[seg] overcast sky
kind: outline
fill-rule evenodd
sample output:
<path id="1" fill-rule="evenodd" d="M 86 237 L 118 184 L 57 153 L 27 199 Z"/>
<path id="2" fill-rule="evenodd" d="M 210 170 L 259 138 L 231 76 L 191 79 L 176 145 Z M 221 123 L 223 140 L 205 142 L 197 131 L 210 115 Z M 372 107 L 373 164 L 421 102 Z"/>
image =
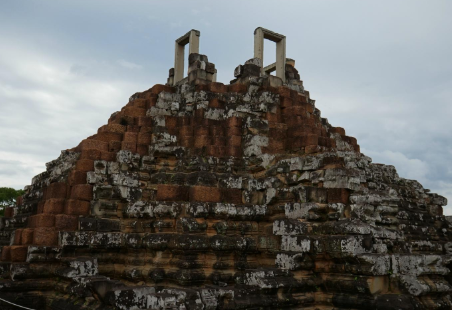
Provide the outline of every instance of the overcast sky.
<path id="1" fill-rule="evenodd" d="M 363 152 L 376 162 L 395 165 L 401 177 L 419 180 L 426 187 L 452 200 L 452 1 L 381 0 L 377 1 L 280 1 L 121 1 L 33 1 L 1 0 L 0 5 L 0 187 L 24 188 L 33 176 L 45 170 L 45 163 L 58 157 L 61 150 L 73 147 L 106 123 L 110 115 L 126 104 L 130 95 L 147 89 L 157 83 L 165 83 L 174 58 L 174 40 L 193 28 L 201 31 L 200 49 L 218 69 L 218 81 L 228 83 L 233 77 L 234 68 L 253 56 L 253 31 L 258 25 L 287 36 L 287 57 L 294 59 L 305 86 L 318 107 L 333 126 L 345 127 L 347 134 L 357 138 Z M 275 59 L 274 44 L 266 41 L 264 63 L 269 64 Z M 452 214 L 452 207 L 445 207 L 445 214 Z"/>

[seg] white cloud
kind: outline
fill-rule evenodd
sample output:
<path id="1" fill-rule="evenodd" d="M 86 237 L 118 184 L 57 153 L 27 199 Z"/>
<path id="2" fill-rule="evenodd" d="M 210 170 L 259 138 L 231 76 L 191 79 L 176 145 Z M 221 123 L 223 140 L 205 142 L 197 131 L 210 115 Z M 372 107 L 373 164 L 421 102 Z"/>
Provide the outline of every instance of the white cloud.
<path id="1" fill-rule="evenodd" d="M 142 67 L 141 65 L 135 64 L 135 63 L 124 60 L 120 59 L 122 60 L 117 60 L 117 63 L 121 66 L 128 69 L 141 69 Z"/>

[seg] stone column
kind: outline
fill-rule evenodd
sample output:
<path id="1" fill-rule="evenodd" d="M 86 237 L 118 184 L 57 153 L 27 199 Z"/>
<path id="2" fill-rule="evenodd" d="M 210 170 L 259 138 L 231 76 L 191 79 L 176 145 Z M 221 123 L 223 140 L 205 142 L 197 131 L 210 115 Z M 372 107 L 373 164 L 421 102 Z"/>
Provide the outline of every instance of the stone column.
<path id="1" fill-rule="evenodd" d="M 184 35 L 175 41 L 175 53 L 174 72 L 174 76 L 173 85 L 175 85 L 184 78 L 184 59 L 185 45 L 189 43 L 189 54 L 194 53 L 199 53 L 199 43 L 200 31 L 192 29 Z"/>

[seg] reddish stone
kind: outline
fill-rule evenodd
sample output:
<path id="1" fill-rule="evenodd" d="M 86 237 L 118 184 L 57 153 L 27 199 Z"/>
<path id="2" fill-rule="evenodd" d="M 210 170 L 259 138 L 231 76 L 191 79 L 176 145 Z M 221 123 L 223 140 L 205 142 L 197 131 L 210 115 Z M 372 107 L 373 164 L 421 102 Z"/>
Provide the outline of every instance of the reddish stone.
<path id="1" fill-rule="evenodd" d="M 184 186 L 173 185 L 163 184 L 159 184 L 157 187 L 157 193 L 156 200 L 159 201 L 187 201 L 188 199 L 188 188 Z"/>
<path id="2" fill-rule="evenodd" d="M 221 126 L 217 125 L 214 125 L 209 127 L 209 131 L 211 136 L 225 136 L 225 128 Z"/>
<path id="3" fill-rule="evenodd" d="M 174 93 L 175 91 L 175 89 L 173 87 L 166 85 L 157 84 L 148 90 L 151 94 L 158 94 L 161 92 L 167 92 Z"/>
<path id="4" fill-rule="evenodd" d="M 111 141 L 109 142 L 108 151 L 113 152 L 117 152 L 121 150 L 122 142 L 123 141 Z"/>
<path id="5" fill-rule="evenodd" d="M 67 191 L 67 187 L 66 183 L 58 182 L 60 183 L 53 183 L 48 186 L 45 191 L 45 199 L 58 198 L 66 198 Z"/>
<path id="6" fill-rule="evenodd" d="M 140 126 L 136 125 L 130 125 L 130 123 L 127 127 L 127 132 L 131 132 L 138 133 L 140 130 Z M 135 118 L 133 119 L 137 119 L 139 118 Z"/>
<path id="7" fill-rule="evenodd" d="M 122 150 L 126 150 L 132 152 L 132 153 L 136 153 L 136 146 L 137 144 L 133 142 L 122 142 L 121 144 L 121 148 Z"/>
<path id="8" fill-rule="evenodd" d="M 279 122 L 277 123 L 281 122 L 281 114 L 279 113 L 275 113 L 267 112 L 265 118 L 268 122 Z"/>
<path id="9" fill-rule="evenodd" d="M 95 139 L 101 141 L 108 142 L 110 141 L 121 140 L 123 135 L 122 133 L 112 132 L 102 132 L 95 135 Z"/>
<path id="10" fill-rule="evenodd" d="M 11 246 L 10 253 L 11 251 L 10 257 L 11 255 L 11 261 L 14 262 L 25 262 L 27 257 L 28 251 L 28 246 L 24 245 L 17 245 L 15 246 Z"/>
<path id="11" fill-rule="evenodd" d="M 70 215 L 89 215 L 90 213 L 90 202 L 86 201 L 70 199 L 66 201 L 66 204 L 64 209 L 64 213 Z"/>
<path id="12" fill-rule="evenodd" d="M 13 243 L 15 245 L 21 245 L 21 243 L 22 233 L 23 229 L 16 229 L 15 231 Z"/>
<path id="13" fill-rule="evenodd" d="M 90 159 L 79 159 L 76 164 L 76 165 L 75 169 L 81 171 L 87 172 L 90 171 L 94 171 L 94 161 Z"/>
<path id="14" fill-rule="evenodd" d="M 331 133 L 337 133 L 341 135 L 341 136 L 345 136 L 345 129 L 341 127 L 331 127 L 330 130 Z"/>
<path id="15" fill-rule="evenodd" d="M 305 147 L 305 153 L 307 154 L 311 154 L 316 153 L 322 151 L 321 149 L 322 148 L 317 145 L 310 145 Z M 321 187 L 321 183 L 320 182 L 318 186 Z"/>
<path id="16" fill-rule="evenodd" d="M 18 206 L 22 205 L 23 201 L 23 197 L 21 196 L 20 196 L 16 198 L 16 206 Z"/>
<path id="17" fill-rule="evenodd" d="M 192 136 L 180 136 L 179 138 L 179 142 L 181 146 L 189 148 L 193 147 L 194 143 L 194 137 Z"/>
<path id="18" fill-rule="evenodd" d="M 101 152 L 101 160 L 110 161 L 116 161 L 116 152 Z"/>
<path id="19" fill-rule="evenodd" d="M 178 122 L 177 117 L 173 116 L 165 116 L 165 127 L 170 128 L 177 128 L 178 126 Z"/>
<path id="20" fill-rule="evenodd" d="M 226 128 L 226 135 L 229 136 L 235 135 L 237 136 L 241 136 L 242 134 L 242 128 L 240 127 L 230 127 Z"/>
<path id="21" fill-rule="evenodd" d="M 138 98 L 131 102 L 131 103 L 133 107 L 142 108 L 146 108 L 146 99 L 140 99 Z"/>
<path id="22" fill-rule="evenodd" d="M 55 229 L 54 227 L 39 227 L 41 228 L 37 228 L 34 230 L 33 239 L 33 245 L 44 246 L 56 246 L 58 243 L 58 233 Z"/>
<path id="23" fill-rule="evenodd" d="M 209 107 L 213 108 L 217 108 L 224 109 L 225 107 L 225 103 L 224 101 L 217 98 L 214 98 L 209 101 Z"/>
<path id="24" fill-rule="evenodd" d="M 152 140 L 152 135 L 153 134 L 149 133 L 140 132 L 137 137 L 137 144 L 147 144 L 147 145 L 151 144 Z"/>
<path id="25" fill-rule="evenodd" d="M 122 134 L 122 133 L 126 132 L 126 126 L 119 124 L 113 123 L 111 124 L 105 125 L 99 128 L 99 133 L 102 132 L 109 132 Z"/>
<path id="26" fill-rule="evenodd" d="M 194 202 L 221 202 L 222 194 L 221 196 L 221 191 L 220 189 L 216 187 L 198 186 L 192 186 L 194 187 L 190 187 L 189 194 L 189 201 Z"/>
<path id="27" fill-rule="evenodd" d="M 137 144 L 137 152 L 140 156 L 144 156 L 149 155 L 149 144 Z"/>
<path id="28" fill-rule="evenodd" d="M 142 108 L 131 107 L 127 107 L 122 111 L 125 116 L 135 117 L 146 116 L 146 109 Z"/>
<path id="29" fill-rule="evenodd" d="M 46 201 L 40 201 L 39 203 L 38 201 L 37 210 L 37 214 L 43 213 L 45 202 Z"/>
<path id="30" fill-rule="evenodd" d="M 22 245 L 29 245 L 33 243 L 33 239 L 34 229 L 30 228 L 24 228 L 22 232 L 22 239 L 21 241 Z"/>
<path id="31" fill-rule="evenodd" d="M 280 100 L 280 105 L 281 107 L 286 109 L 290 107 L 292 107 L 293 103 L 293 100 L 289 97 L 281 97 Z"/>
<path id="32" fill-rule="evenodd" d="M 210 136 L 206 135 L 195 135 L 194 140 L 194 147 L 196 148 L 200 148 L 205 147 L 211 144 L 211 141 Z"/>
<path id="33" fill-rule="evenodd" d="M 214 145 L 218 147 L 219 146 L 226 146 L 226 144 L 227 142 L 225 137 L 223 136 L 214 136 L 211 138 L 212 144 L 213 145 Z"/>
<path id="34" fill-rule="evenodd" d="M 71 231 L 78 230 L 78 216 L 73 215 L 59 214 L 55 216 L 55 227 L 57 231 Z"/>
<path id="35" fill-rule="evenodd" d="M 152 127 L 144 126 L 140 128 L 140 133 L 151 133 L 152 135 L 153 129 Z"/>
<path id="36" fill-rule="evenodd" d="M 242 137 L 237 135 L 231 135 L 230 137 L 229 135 L 227 142 L 228 146 L 237 147 L 241 146 L 242 141 Z"/>
<path id="37" fill-rule="evenodd" d="M 216 93 L 224 93 L 228 91 L 228 87 L 223 84 L 224 83 L 213 82 L 211 83 L 209 83 L 208 86 L 209 91 Z"/>
<path id="38" fill-rule="evenodd" d="M 45 227 L 53 227 L 55 224 L 55 216 L 54 214 L 50 214 L 40 213 L 42 214 L 33 215 L 28 217 L 28 228 Z"/>
<path id="39" fill-rule="evenodd" d="M 243 119 L 240 117 L 233 116 L 227 119 L 228 128 L 229 127 L 241 127 L 242 125 Z"/>
<path id="40" fill-rule="evenodd" d="M 241 204 L 242 202 L 242 191 L 239 189 L 234 189 L 222 188 L 220 189 L 221 193 L 221 201 L 223 202 L 237 204 Z"/>
<path id="41" fill-rule="evenodd" d="M 198 126 L 194 128 L 194 134 L 196 137 L 201 136 L 208 136 L 209 134 L 209 127 L 207 126 Z"/>
<path id="42" fill-rule="evenodd" d="M 228 146 L 226 150 L 226 156 L 239 157 L 241 157 L 242 153 L 242 151 L 241 147 Z"/>
<path id="43" fill-rule="evenodd" d="M 353 137 L 349 136 L 342 136 L 342 139 L 353 146 L 356 146 L 357 144 L 357 139 Z"/>
<path id="44" fill-rule="evenodd" d="M 1 260 L 4 261 L 11 261 L 11 246 L 4 246 L 2 247 L 1 256 Z"/>
<path id="45" fill-rule="evenodd" d="M 194 132 L 194 128 L 191 126 L 182 126 L 181 128 L 180 126 L 179 134 L 182 136 L 193 136 Z"/>
<path id="46" fill-rule="evenodd" d="M 77 146 L 76 150 L 79 151 L 87 150 L 89 149 L 93 149 L 101 151 L 107 151 L 108 149 L 108 142 L 91 139 L 85 139 Z"/>
<path id="47" fill-rule="evenodd" d="M 124 133 L 124 138 L 123 142 L 137 143 L 137 141 L 138 133 L 134 132 L 128 132 Z"/>
<path id="48" fill-rule="evenodd" d="M 276 151 L 280 151 L 284 150 L 285 146 L 285 139 L 283 138 L 281 139 L 269 139 L 268 149 Z"/>
<path id="49" fill-rule="evenodd" d="M 145 126 L 146 127 L 152 127 L 152 117 L 146 116 L 142 116 L 137 118 L 137 125 L 141 127 Z"/>
<path id="50" fill-rule="evenodd" d="M 82 151 L 79 159 L 80 159 L 99 160 L 100 158 L 101 151 L 92 149 L 88 150 L 86 150 Z"/>
<path id="51" fill-rule="evenodd" d="M 80 184 L 78 185 L 74 185 L 72 188 L 71 195 L 71 199 L 75 199 L 82 200 L 91 201 L 93 198 L 93 186 L 88 184 Z"/>
<path id="52" fill-rule="evenodd" d="M 54 199 L 49 199 L 45 201 L 44 207 L 43 209 L 43 213 L 52 214 L 58 214 L 63 213 L 64 209 L 65 201 L 65 199 L 58 199 L 52 198 Z"/>
<path id="53" fill-rule="evenodd" d="M 277 91 L 279 95 L 285 97 L 289 97 L 290 99 L 291 95 L 291 89 L 287 87 L 283 86 L 279 86 L 277 89 Z"/>
<path id="54" fill-rule="evenodd" d="M 228 85 L 228 92 L 242 93 L 246 93 L 248 89 L 248 87 L 246 85 L 238 83 L 235 83 L 231 85 Z"/>
<path id="55" fill-rule="evenodd" d="M 282 111 L 282 114 L 285 115 L 297 115 L 302 116 L 306 115 L 306 111 L 307 112 L 305 108 L 301 106 L 294 106 L 286 108 L 285 107 Z"/>

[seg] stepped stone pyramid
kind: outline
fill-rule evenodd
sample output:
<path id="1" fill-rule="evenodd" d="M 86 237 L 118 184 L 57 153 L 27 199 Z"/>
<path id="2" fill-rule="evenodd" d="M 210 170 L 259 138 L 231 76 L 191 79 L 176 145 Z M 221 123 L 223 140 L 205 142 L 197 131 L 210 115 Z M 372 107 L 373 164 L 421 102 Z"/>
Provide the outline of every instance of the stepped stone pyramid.
<path id="1" fill-rule="evenodd" d="M 19 309 L 4 300 L 33 309 L 329 309 L 452 309 L 452 226 L 442 214 L 446 199 L 425 189 L 417 181 L 400 178 L 393 166 L 372 163 L 370 158 L 362 154 L 355 138 L 347 136 L 343 128 L 330 125 L 320 112 L 304 87 L 293 60 L 285 57 L 285 36 L 257 27 L 254 36 L 254 57 L 235 69 L 234 78 L 228 86 L 217 82 L 215 65 L 199 52 L 199 31 L 192 30 L 176 41 L 175 67 L 171 69 L 167 83 L 133 95 L 120 111 L 112 114 L 108 123 L 73 149 L 62 151 L 60 157 L 48 163 L 46 171 L 34 177 L 26 192 L 1 220 L 0 309 Z M 276 63 L 263 68 L 263 39 L 276 41 Z M 189 43 L 188 76 L 184 77 L 184 47 Z"/>

